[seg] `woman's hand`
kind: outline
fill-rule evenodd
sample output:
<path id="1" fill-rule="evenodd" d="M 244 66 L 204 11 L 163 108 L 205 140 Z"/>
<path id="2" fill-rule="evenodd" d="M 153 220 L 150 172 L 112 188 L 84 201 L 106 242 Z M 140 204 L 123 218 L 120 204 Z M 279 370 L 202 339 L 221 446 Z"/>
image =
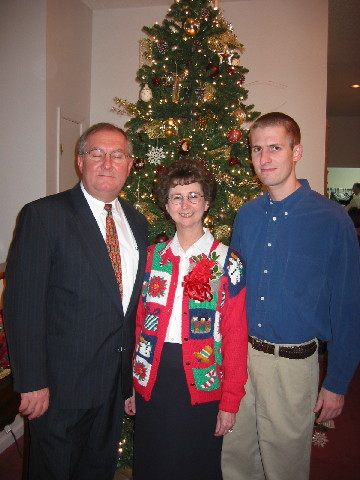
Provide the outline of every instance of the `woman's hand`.
<path id="1" fill-rule="evenodd" d="M 133 396 L 125 400 L 125 406 L 124 404 L 125 413 L 130 416 L 134 416 L 136 412 L 135 398 L 135 394 L 133 392 Z"/>
<path id="2" fill-rule="evenodd" d="M 236 419 L 236 415 L 235 413 L 225 412 L 221 410 L 219 410 L 217 417 L 217 421 L 216 425 L 215 436 L 221 436 L 227 434 L 230 430 L 231 432 L 234 425 L 235 425 Z"/>

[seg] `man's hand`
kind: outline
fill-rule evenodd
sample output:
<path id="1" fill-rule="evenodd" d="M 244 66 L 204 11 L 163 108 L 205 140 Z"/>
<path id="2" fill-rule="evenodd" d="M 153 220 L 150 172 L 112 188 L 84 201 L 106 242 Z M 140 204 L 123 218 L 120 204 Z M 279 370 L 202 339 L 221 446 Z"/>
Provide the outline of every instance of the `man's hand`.
<path id="1" fill-rule="evenodd" d="M 49 404 L 49 388 L 45 388 L 40 390 L 31 392 L 21 393 L 21 402 L 19 408 L 19 412 L 24 415 L 28 415 L 29 420 L 42 416 L 48 408 Z"/>
<path id="2" fill-rule="evenodd" d="M 324 422 L 334 418 L 340 415 L 342 411 L 344 404 L 344 396 L 342 395 L 331 392 L 321 387 L 318 397 L 314 411 L 314 413 L 320 412 L 320 414 L 316 421 L 318 423 Z"/>

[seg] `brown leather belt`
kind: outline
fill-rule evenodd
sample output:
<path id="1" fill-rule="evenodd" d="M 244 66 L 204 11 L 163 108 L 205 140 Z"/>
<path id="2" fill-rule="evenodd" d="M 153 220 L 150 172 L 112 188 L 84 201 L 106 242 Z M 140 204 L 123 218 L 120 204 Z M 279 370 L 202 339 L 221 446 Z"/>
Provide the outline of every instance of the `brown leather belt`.
<path id="1" fill-rule="evenodd" d="M 317 341 L 313 341 L 309 343 L 304 345 L 286 346 L 279 346 L 279 356 L 284 357 L 290 359 L 304 359 L 312 355 L 316 352 L 317 348 Z M 271 343 L 265 342 L 255 337 L 248 336 L 248 340 L 251 345 L 253 349 L 264 352 L 270 354 L 275 354 L 275 345 Z"/>

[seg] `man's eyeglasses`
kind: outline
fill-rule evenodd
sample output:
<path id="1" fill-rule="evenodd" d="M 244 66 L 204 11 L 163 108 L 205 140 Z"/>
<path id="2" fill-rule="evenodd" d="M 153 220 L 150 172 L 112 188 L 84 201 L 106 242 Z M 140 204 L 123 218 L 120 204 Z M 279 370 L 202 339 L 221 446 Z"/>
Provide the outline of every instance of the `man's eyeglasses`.
<path id="1" fill-rule="evenodd" d="M 92 150 L 83 152 L 85 153 L 90 160 L 99 162 L 103 162 L 105 159 L 107 154 L 104 150 L 97 148 L 93 148 Z M 110 159 L 115 163 L 121 163 L 128 159 L 130 157 L 123 150 L 119 149 L 120 150 L 116 150 L 109 153 Z"/>
<path id="2" fill-rule="evenodd" d="M 199 193 L 193 192 L 191 192 L 185 197 L 183 195 L 179 194 L 173 194 L 168 197 L 168 200 L 174 205 L 181 205 L 184 200 L 184 198 L 187 198 L 188 201 L 193 204 L 198 204 L 204 196 Z"/>

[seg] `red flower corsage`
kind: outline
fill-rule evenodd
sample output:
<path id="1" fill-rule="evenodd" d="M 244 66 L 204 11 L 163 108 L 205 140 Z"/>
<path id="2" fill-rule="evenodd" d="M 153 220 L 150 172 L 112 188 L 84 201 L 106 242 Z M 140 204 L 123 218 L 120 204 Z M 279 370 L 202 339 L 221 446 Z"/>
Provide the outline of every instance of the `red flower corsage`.
<path id="1" fill-rule="evenodd" d="M 191 270 L 184 278 L 182 285 L 184 288 L 184 295 L 188 296 L 190 299 L 197 300 L 201 302 L 212 300 L 213 296 L 211 292 L 210 280 L 215 280 L 222 275 L 217 260 L 220 257 L 214 252 L 209 256 L 201 255 L 192 257 L 193 262 L 190 266 Z"/>

